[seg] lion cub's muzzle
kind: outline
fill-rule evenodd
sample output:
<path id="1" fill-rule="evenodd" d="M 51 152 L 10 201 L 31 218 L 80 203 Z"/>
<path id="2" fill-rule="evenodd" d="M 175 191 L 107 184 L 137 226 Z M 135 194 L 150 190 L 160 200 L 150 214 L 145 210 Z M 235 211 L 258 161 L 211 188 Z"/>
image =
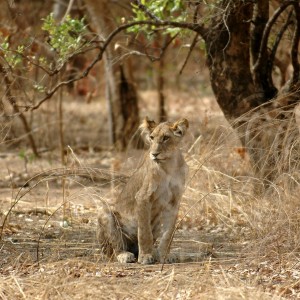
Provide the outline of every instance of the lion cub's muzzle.
<path id="1" fill-rule="evenodd" d="M 150 156 L 151 160 L 156 161 L 154 162 L 159 162 L 164 160 L 166 160 L 158 155 L 162 154 L 159 152 L 150 152 Z"/>

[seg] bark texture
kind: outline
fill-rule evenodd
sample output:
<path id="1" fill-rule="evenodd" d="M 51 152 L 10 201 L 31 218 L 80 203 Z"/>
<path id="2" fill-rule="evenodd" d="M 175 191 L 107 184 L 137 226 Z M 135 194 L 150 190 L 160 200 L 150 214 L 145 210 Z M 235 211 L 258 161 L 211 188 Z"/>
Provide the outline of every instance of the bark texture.
<path id="1" fill-rule="evenodd" d="M 272 69 L 269 68 L 270 62 L 275 56 L 270 56 L 267 45 L 271 29 L 275 22 L 283 11 L 293 6 L 295 11 L 294 15 L 295 19 L 293 27 L 294 33 L 293 44 L 299 43 L 299 3 L 295 1 L 286 1 L 275 11 L 273 16 L 269 18 L 269 1 L 261 0 L 255 4 L 251 1 L 223 1 L 218 9 L 222 9 L 224 13 L 213 19 L 207 28 L 207 32 L 203 37 L 206 43 L 207 55 L 207 64 L 210 71 L 210 78 L 212 87 L 217 100 L 225 116 L 237 131 L 242 143 L 248 150 L 256 174 L 267 181 L 273 181 L 283 174 L 299 172 L 299 132 L 295 118 L 294 109 L 299 101 L 299 61 L 292 62 L 295 66 L 293 80 L 293 85 L 289 84 L 279 94 L 272 81 Z M 286 23 L 284 30 L 288 27 L 290 23 Z"/>

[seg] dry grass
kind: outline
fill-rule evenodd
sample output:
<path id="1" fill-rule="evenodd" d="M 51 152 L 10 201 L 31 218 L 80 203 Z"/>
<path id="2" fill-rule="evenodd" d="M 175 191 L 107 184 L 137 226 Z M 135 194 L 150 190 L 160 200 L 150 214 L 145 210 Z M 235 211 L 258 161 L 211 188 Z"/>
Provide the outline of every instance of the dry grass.
<path id="1" fill-rule="evenodd" d="M 242 299 L 279 299 L 279 297 L 272 297 L 270 293 L 264 291 L 253 281 L 253 286 L 243 281 L 236 276 L 227 272 L 220 265 L 208 264 L 191 264 L 167 266 L 162 272 L 155 266 L 142 267 L 137 265 L 120 267 L 112 264 L 103 266 L 83 261 L 78 260 L 68 260 L 58 263 L 45 265 L 37 272 L 23 276 L 17 276 L 11 275 L 1 282 L 0 290 L 4 299 L 20 299 L 24 298 L 39 299 Z"/>
<path id="2" fill-rule="evenodd" d="M 107 176 L 112 169 L 129 171 L 135 163 L 131 156 L 136 154 L 130 151 L 125 156 L 115 156 L 108 152 L 74 154 L 71 150 L 68 155 L 68 168 L 56 168 L 55 154 L 26 165 L 28 174 L 26 178 L 19 175 L 25 172 L 20 157 L 11 155 L 2 161 L 1 176 L 10 171 L 12 178 L 6 177 L 7 188 L 1 189 L 2 223 L 10 207 L 14 206 L 5 224 L 0 252 L 1 269 L 0 299 L 284 299 L 297 299 L 300 295 L 300 281 L 299 262 L 300 255 L 299 186 L 295 182 L 279 180 L 266 191 L 257 193 L 262 181 L 253 175 L 248 158 L 236 137 L 214 105 L 206 99 L 210 114 L 206 110 L 205 106 L 193 111 L 195 99 L 190 99 L 190 105 L 184 106 L 183 113 L 188 115 L 191 122 L 191 133 L 184 144 L 184 150 L 190 170 L 186 191 L 183 198 L 177 227 L 171 250 L 180 255 L 181 263 L 170 265 L 141 266 L 137 264 L 121 265 L 102 255 L 95 240 L 97 207 L 100 201 L 110 201 L 116 191 L 116 181 L 112 182 Z M 29 188 L 8 188 L 42 171 L 41 175 L 30 181 Z M 183 106 L 179 99 L 173 99 L 172 118 L 176 119 Z M 146 105 L 141 111 L 146 115 Z M 99 167 L 106 170 L 104 176 Z"/>

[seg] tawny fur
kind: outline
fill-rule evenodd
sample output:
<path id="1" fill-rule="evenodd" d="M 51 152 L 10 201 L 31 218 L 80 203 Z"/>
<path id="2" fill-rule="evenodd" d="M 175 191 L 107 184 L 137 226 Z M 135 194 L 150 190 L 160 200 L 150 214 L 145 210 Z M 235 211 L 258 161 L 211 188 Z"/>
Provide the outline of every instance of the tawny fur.
<path id="1" fill-rule="evenodd" d="M 131 177 L 117 199 L 115 208 L 113 210 L 107 206 L 101 207 L 98 220 L 98 238 L 103 250 L 108 254 L 115 254 L 119 262 L 127 263 L 135 261 L 138 256 L 138 262 L 144 264 L 150 264 L 158 261 L 162 262 L 168 255 L 172 237 L 175 227 L 180 201 L 184 188 L 186 176 L 188 169 L 179 147 L 180 142 L 189 125 L 187 119 L 182 119 L 174 123 L 168 122 L 161 123 L 157 125 L 154 121 L 150 121 L 146 118 L 140 127 L 145 140 L 149 142 L 150 146 L 149 150 L 145 155 L 143 162 Z M 154 250 L 154 243 L 159 239 L 158 247 Z"/>

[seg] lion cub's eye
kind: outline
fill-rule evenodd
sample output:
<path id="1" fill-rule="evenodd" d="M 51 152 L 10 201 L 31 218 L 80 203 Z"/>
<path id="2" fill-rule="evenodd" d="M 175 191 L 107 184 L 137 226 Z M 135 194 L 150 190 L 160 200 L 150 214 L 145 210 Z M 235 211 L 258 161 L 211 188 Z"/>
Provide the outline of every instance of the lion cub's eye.
<path id="1" fill-rule="evenodd" d="M 150 140 L 152 141 L 154 138 L 154 136 L 149 136 Z"/>
<path id="2" fill-rule="evenodd" d="M 163 142 L 167 142 L 170 138 L 169 136 L 164 136 L 163 138 Z"/>

